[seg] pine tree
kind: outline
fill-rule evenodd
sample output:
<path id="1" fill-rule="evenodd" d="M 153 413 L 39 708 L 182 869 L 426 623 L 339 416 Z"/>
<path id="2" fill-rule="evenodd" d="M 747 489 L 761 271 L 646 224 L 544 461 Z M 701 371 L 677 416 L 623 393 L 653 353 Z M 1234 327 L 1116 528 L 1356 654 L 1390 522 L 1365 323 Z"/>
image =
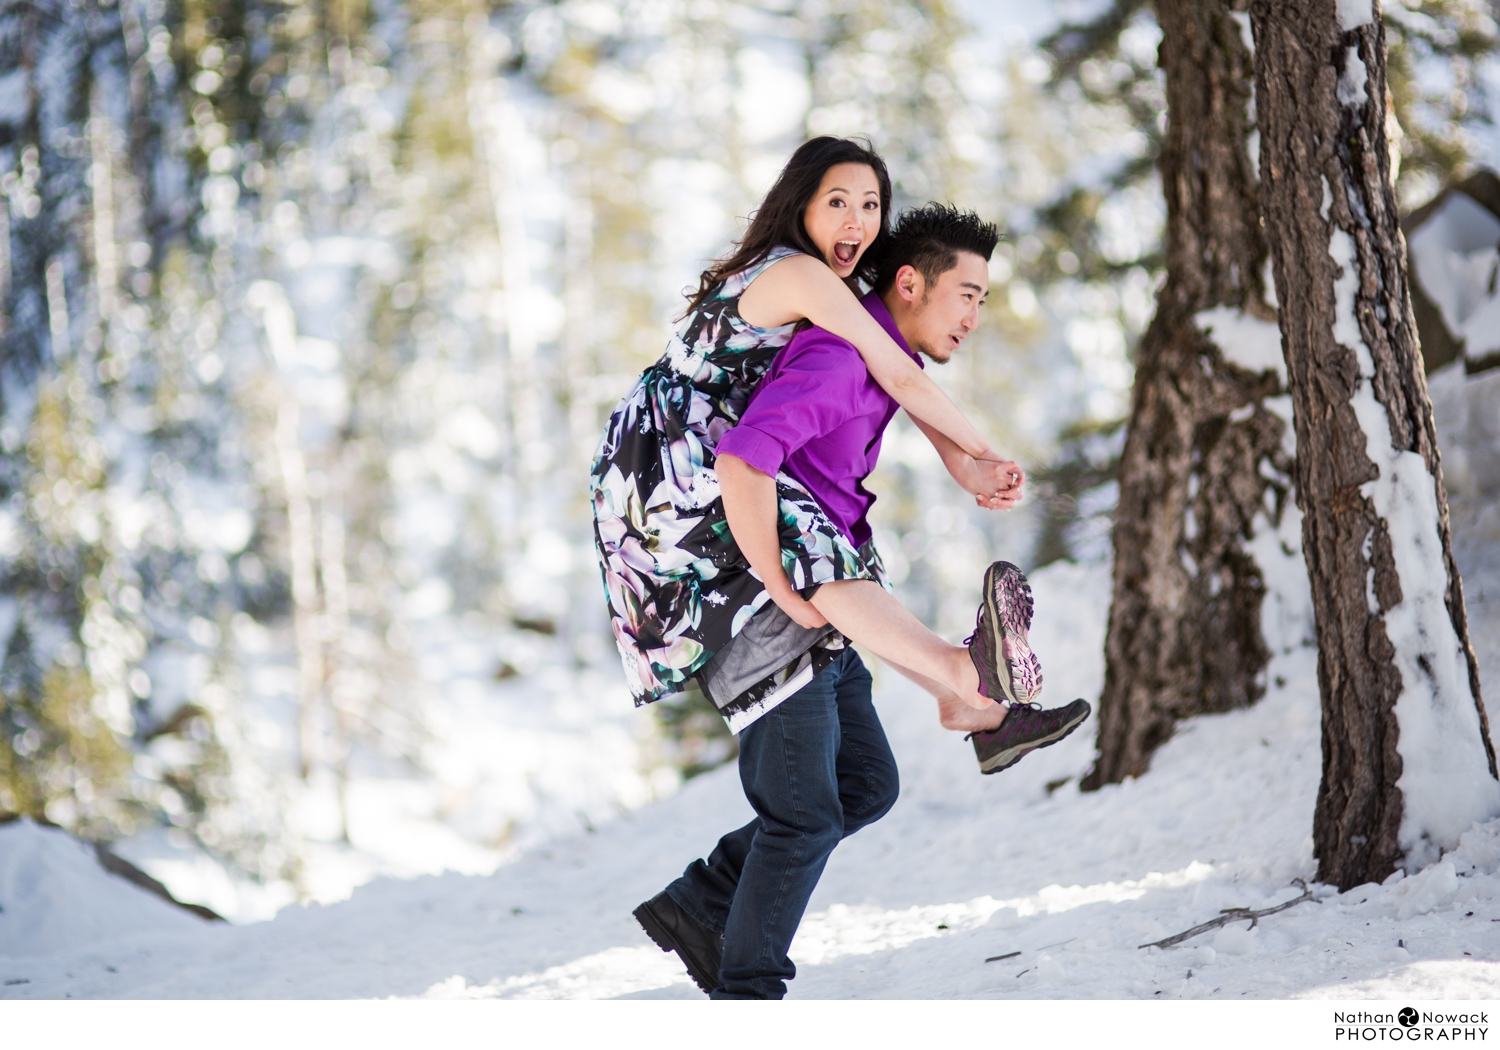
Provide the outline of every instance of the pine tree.
<path id="1" fill-rule="evenodd" d="M 1262 286 L 1266 256 L 1248 140 L 1252 127 L 1250 49 L 1230 3 L 1158 0 L 1155 11 L 1163 32 L 1159 55 L 1166 83 L 1167 125 L 1158 165 L 1167 203 L 1166 282 L 1158 296 L 1156 315 L 1137 349 L 1133 403 L 1119 473 L 1120 497 L 1114 524 L 1114 587 L 1106 645 L 1107 668 L 1099 715 L 1099 758 L 1083 785 L 1094 788 L 1145 772 L 1152 754 L 1182 718 L 1249 705 L 1261 695 L 1269 652 L 1260 628 L 1265 575 L 1251 543 L 1258 530 L 1275 530 L 1287 500 L 1291 462 L 1282 438 L 1289 422 L 1276 412 L 1281 393 L 1272 309 Z"/>
<path id="2" fill-rule="evenodd" d="M 1166 87 L 1165 135 L 1156 132 L 1157 111 L 1147 105 L 1131 109 L 1155 156 L 1167 202 L 1165 277 L 1155 318 L 1135 352 L 1136 374 L 1126 447 L 1118 465 L 1098 462 L 1101 443 L 1086 431 L 1071 445 L 1088 456 L 1064 461 L 1044 475 L 1063 510 L 1049 515 L 1039 555 L 1062 556 L 1073 509 L 1073 488 L 1118 474 L 1121 493 L 1114 524 L 1115 582 L 1107 645 L 1107 673 L 1100 713 L 1099 759 L 1085 783 L 1091 788 L 1144 772 L 1154 751 L 1182 717 L 1249 704 L 1263 693 L 1269 649 L 1295 640 L 1263 637 L 1264 611 L 1267 574 L 1290 582 L 1301 576 L 1292 481 L 1293 433 L 1275 342 L 1273 292 L 1264 287 L 1266 257 L 1251 147 L 1256 126 L 1251 89 L 1249 25 L 1244 0 L 1195 4 L 1118 0 L 1089 22 L 1063 27 L 1044 43 L 1055 62 L 1055 91 L 1073 87 L 1093 106 L 1138 94 L 1147 71 L 1122 79 L 1101 72 L 1119 50 L 1120 35 L 1152 13 L 1162 32 L 1159 63 Z M 1496 46 L 1473 5 L 1465 0 L 1425 0 L 1414 13 L 1404 6 L 1392 14 L 1398 80 L 1396 110 L 1412 131 L 1402 139 L 1404 192 L 1417 196 L 1468 163 L 1456 127 L 1479 120 L 1474 63 Z M 1095 249 L 1099 234 L 1088 192 L 1074 187 L 1041 211 L 1047 229 L 1071 242 L 1082 273 L 1104 280 Z M 1111 197 L 1142 180 L 1149 168 L 1126 162 L 1109 179 Z M 1445 65 L 1452 83 L 1433 73 Z"/>
<path id="3" fill-rule="evenodd" d="M 1264 214 L 1275 278 L 1297 437 L 1297 492 L 1317 630 L 1324 767 L 1313 822 L 1319 879 L 1345 888 L 1385 878 L 1396 866 L 1421 867 L 1475 822 L 1500 813 L 1500 786 L 1452 547 L 1440 459 L 1414 325 L 1387 138 L 1386 45 L 1377 3 L 1328 0 L 1256 0 L 1251 4 Z"/>

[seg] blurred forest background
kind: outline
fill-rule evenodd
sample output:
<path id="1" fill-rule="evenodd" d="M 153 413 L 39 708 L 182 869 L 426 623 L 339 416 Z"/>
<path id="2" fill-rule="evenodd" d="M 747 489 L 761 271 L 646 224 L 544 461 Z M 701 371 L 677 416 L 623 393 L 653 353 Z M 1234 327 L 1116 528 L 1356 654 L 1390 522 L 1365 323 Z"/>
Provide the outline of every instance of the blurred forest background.
<path id="1" fill-rule="evenodd" d="M 0 816 L 26 814 L 108 844 L 185 896 L 237 919 L 262 918 L 292 899 L 334 900 L 376 874 L 490 870 L 517 849 L 615 817 L 730 757 L 733 745 L 711 709 L 686 701 L 634 712 L 619 673 L 590 542 L 585 473 L 605 417 L 639 370 L 661 354 L 684 287 L 730 242 L 792 148 L 811 134 L 867 135 L 892 165 L 898 206 L 949 199 L 1004 224 L 983 327 L 938 379 L 1035 480 L 1027 506 L 1005 517 L 976 511 L 914 428 L 897 421 L 875 484 L 877 540 L 905 601 L 940 631 L 964 631 L 985 563 L 1105 559 L 1133 346 L 1153 313 L 1164 211 L 1154 166 L 1164 121 L 1152 5 L 1135 0 L 0 0 Z M 1386 0 L 1401 200 L 1409 210 L 1500 153 L 1492 119 L 1500 42 L 1489 0 Z"/>

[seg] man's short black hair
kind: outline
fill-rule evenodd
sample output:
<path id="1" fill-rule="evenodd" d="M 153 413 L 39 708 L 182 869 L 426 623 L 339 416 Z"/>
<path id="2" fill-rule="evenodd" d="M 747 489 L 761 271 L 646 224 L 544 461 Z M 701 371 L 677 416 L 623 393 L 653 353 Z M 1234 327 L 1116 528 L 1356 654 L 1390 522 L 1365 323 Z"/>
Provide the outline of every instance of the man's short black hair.
<path id="1" fill-rule="evenodd" d="M 954 206 L 931 202 L 924 206 L 903 212 L 892 225 L 890 232 L 875 245 L 877 253 L 874 290 L 882 295 L 890 289 L 900 268 L 909 264 L 922 274 L 929 287 L 937 282 L 941 275 L 957 265 L 959 252 L 971 252 L 989 261 L 999 238 L 998 226 L 983 220 L 973 211 L 962 211 Z"/>

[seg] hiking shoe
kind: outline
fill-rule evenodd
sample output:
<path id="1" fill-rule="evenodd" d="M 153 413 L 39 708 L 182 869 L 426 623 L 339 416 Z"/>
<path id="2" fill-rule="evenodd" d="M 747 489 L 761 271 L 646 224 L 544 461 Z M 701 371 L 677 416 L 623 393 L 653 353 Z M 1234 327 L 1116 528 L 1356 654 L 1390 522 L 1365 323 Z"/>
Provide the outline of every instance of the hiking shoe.
<path id="1" fill-rule="evenodd" d="M 980 677 L 980 691 L 994 701 L 1029 704 L 1041 693 L 1042 675 L 1039 662 L 1026 640 L 1033 614 L 1033 601 L 1030 586 L 1021 570 L 1009 562 L 997 561 L 986 570 L 983 589 L 984 600 L 978 611 L 975 631 L 964 641 Z"/>
<path id="2" fill-rule="evenodd" d="M 640 906 L 632 913 L 650 938 L 665 952 L 676 952 L 695 984 L 707 995 L 720 985 L 718 976 L 723 952 L 723 936 L 715 933 L 692 917 L 673 900 L 667 892 L 663 892 Z"/>
<path id="3" fill-rule="evenodd" d="M 1011 705 L 1003 722 L 997 729 L 970 733 L 982 773 L 992 774 L 1010 767 L 1031 751 L 1054 744 L 1065 737 L 1085 721 L 1091 712 L 1091 705 L 1079 698 L 1061 709 L 1042 709 L 1039 704 Z"/>

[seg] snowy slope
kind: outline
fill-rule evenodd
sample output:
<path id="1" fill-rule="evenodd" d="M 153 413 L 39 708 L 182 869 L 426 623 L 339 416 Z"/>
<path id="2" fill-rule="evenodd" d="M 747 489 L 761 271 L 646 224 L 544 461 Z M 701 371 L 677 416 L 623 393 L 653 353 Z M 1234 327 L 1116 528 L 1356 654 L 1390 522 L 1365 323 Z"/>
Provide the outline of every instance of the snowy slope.
<path id="1" fill-rule="evenodd" d="M 109 939 L 161 933 L 190 935 L 204 922 L 106 872 L 96 863 L 93 848 L 58 830 L 43 828 L 24 820 L 0 828 L 0 942 L 0 955 L 15 957 L 52 954 L 82 949 Z"/>
<path id="2" fill-rule="evenodd" d="M 1261 908 L 1295 897 L 1292 879 L 1312 877 L 1311 818 L 1320 765 L 1314 652 L 1294 646 L 1275 655 L 1272 691 L 1255 709 L 1190 721 L 1158 754 L 1147 777 L 1085 796 L 1075 786 L 1091 757 L 1092 736 L 1084 732 L 994 777 L 978 776 L 967 744 L 938 728 L 930 703 L 893 675 L 877 673 L 878 703 L 902 769 L 903 796 L 889 816 L 836 850 L 794 945 L 793 997 L 1500 997 L 1500 820 L 1469 831 L 1456 850 L 1425 871 L 1299 905 L 1246 932 L 1243 922 L 1169 950 L 1137 948 L 1241 906 Z M 100 871 L 89 850 L 56 831 L 21 822 L 0 826 L 0 997 L 697 997 L 685 974 L 636 928 L 629 911 L 749 815 L 732 766 L 694 780 L 676 795 L 582 834 L 535 848 L 488 876 L 458 874 L 374 881 L 335 905 L 283 909 L 274 920 L 245 926 L 208 925 Z M 1500 666 L 1500 373 L 1466 379 L 1455 369 L 1432 376 L 1432 392 L 1450 489 L 1453 527 L 1475 645 L 1494 712 Z M 1057 564 L 1033 575 L 1038 611 L 1033 640 L 1046 665 L 1049 702 L 1099 695 L 1108 568 Z M 1274 634 L 1286 643 L 1300 634 L 1283 624 Z"/>
<path id="3" fill-rule="evenodd" d="M 902 799 L 887 818 L 839 847 L 791 952 L 800 969 L 793 997 L 1490 997 L 1500 994 L 1500 821 L 1471 831 L 1459 849 L 1421 875 L 1322 897 L 1267 919 L 1251 934 L 1235 926 L 1169 951 L 1137 948 L 1239 906 L 1263 907 L 1296 895 L 1291 879 L 1312 876 L 1309 827 L 1319 767 L 1317 703 L 1310 650 L 1279 658 L 1284 685 L 1252 710 L 1193 721 L 1161 751 L 1147 778 L 1084 796 L 1072 780 L 1048 794 L 1046 784 L 1083 771 L 1092 742 L 1081 734 L 994 777 L 978 776 L 967 744 L 938 728 L 929 704 L 892 676 L 881 675 L 878 700 L 904 775 Z M 0 943 L 0 981 L 7 997 L 696 997 L 684 974 L 635 927 L 629 911 L 748 814 L 731 767 L 697 779 L 675 796 L 586 834 L 536 850 L 488 877 L 457 875 L 373 882 L 335 906 L 286 909 L 270 922 L 241 927 L 211 926 L 171 914 L 151 931 L 125 927 L 39 947 L 8 937 Z M 1058 565 L 1036 574 L 1038 650 L 1047 657 L 1050 698 L 1097 694 L 1107 578 L 1104 568 Z M 0 917 L 67 907 L 72 893 L 9 880 Z M 56 833 L 17 823 L 0 829 L 0 866 Z"/>

